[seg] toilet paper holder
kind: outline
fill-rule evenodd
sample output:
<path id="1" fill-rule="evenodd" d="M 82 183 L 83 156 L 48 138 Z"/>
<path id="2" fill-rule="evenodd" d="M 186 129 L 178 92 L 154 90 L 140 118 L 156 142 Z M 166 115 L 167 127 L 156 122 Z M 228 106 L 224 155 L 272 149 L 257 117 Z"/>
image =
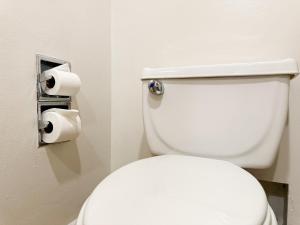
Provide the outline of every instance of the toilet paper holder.
<path id="1" fill-rule="evenodd" d="M 47 76 L 46 77 L 44 72 L 47 70 L 54 68 L 58 66 L 61 66 L 65 64 L 70 68 L 67 69 L 71 70 L 71 63 L 67 61 L 51 57 L 38 54 L 36 56 L 36 60 L 37 80 L 37 100 L 40 101 L 56 101 L 54 102 L 61 101 L 71 101 L 71 97 L 69 96 L 49 95 L 44 92 L 42 86 L 45 82 L 49 82 L 51 86 L 52 78 L 52 77 Z"/>
<path id="2" fill-rule="evenodd" d="M 39 147 L 48 144 L 42 141 L 44 131 L 45 132 L 51 132 L 52 128 L 53 128 L 51 123 L 48 121 L 44 121 L 42 117 L 42 112 L 48 109 L 52 108 L 71 109 L 71 103 L 70 101 L 62 102 L 64 101 L 53 102 L 39 101 L 38 104 L 38 113 L 37 111 L 38 119 L 38 141 Z"/>
<path id="3" fill-rule="evenodd" d="M 44 92 L 43 85 L 45 85 L 48 81 L 50 86 L 53 81 L 55 85 L 55 79 L 50 75 L 46 75 L 45 71 L 58 67 L 60 71 L 61 70 L 67 72 L 71 71 L 71 63 L 67 61 L 51 57 L 38 54 L 36 56 L 37 84 L 37 110 L 38 144 L 39 147 L 48 144 L 43 141 L 43 134 L 51 132 L 53 128 L 52 123 L 48 121 L 44 121 L 42 117 L 42 112 L 49 109 L 54 108 L 66 109 L 71 110 L 71 96 L 49 95 Z"/>

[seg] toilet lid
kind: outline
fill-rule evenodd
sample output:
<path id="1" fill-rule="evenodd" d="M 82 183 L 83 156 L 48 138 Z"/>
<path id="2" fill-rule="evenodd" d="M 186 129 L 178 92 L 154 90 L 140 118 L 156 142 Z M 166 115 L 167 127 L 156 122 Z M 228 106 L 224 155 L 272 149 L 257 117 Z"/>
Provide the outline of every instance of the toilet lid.
<path id="1" fill-rule="evenodd" d="M 117 170 L 100 183 L 90 197 L 85 207 L 83 219 L 83 225 L 262 225 L 266 219 L 268 210 L 268 203 L 263 189 L 259 183 L 254 177 L 244 170 L 228 162 L 191 156 L 165 155 L 137 161 Z"/>

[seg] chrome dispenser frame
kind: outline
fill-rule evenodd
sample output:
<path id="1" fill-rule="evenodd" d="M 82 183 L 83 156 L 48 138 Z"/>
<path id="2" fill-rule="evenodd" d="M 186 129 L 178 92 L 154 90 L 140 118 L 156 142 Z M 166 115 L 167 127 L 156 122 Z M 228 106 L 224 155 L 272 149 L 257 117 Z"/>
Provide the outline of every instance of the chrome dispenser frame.
<path id="1" fill-rule="evenodd" d="M 45 71 L 64 64 L 68 64 L 71 71 L 71 63 L 67 61 L 38 54 L 36 56 L 37 83 L 37 102 L 38 136 L 38 141 L 39 147 L 47 144 L 42 141 L 42 137 L 45 129 L 49 126 L 49 122 L 42 120 L 42 112 L 48 109 L 53 108 L 71 109 L 71 97 L 67 96 L 49 95 L 44 92 L 42 86 L 42 82 L 46 82 L 47 78 L 43 77 L 43 72 Z"/>

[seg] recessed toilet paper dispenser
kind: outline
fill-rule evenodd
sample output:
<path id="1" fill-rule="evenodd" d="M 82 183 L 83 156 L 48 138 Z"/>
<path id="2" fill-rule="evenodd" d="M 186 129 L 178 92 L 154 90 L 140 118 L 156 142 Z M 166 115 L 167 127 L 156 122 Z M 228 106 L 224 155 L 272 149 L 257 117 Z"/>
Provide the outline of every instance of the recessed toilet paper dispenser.
<path id="1" fill-rule="evenodd" d="M 37 63 L 37 103 L 38 125 L 38 134 L 39 146 L 46 144 L 66 141 L 71 140 L 77 137 L 81 129 L 81 123 L 78 110 L 71 110 L 71 97 L 78 93 L 81 83 L 79 76 L 71 72 L 71 64 L 67 61 L 41 55 L 36 55 Z"/>

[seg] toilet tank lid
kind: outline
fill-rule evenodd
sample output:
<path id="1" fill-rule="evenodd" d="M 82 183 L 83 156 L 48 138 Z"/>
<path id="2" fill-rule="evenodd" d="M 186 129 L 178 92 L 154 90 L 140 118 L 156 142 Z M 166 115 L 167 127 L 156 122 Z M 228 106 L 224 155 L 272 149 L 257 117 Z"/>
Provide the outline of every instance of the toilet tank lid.
<path id="1" fill-rule="evenodd" d="M 295 59 L 290 58 L 286 59 L 274 61 L 255 62 L 245 63 L 222 64 L 210 65 L 203 65 L 183 67 L 176 67 L 154 68 L 144 68 L 142 80 L 153 79 L 160 79 L 183 78 L 212 77 L 221 77 L 244 76 L 255 76 L 278 75 L 289 75 L 292 77 L 299 74 L 299 71 L 297 63 Z"/>

